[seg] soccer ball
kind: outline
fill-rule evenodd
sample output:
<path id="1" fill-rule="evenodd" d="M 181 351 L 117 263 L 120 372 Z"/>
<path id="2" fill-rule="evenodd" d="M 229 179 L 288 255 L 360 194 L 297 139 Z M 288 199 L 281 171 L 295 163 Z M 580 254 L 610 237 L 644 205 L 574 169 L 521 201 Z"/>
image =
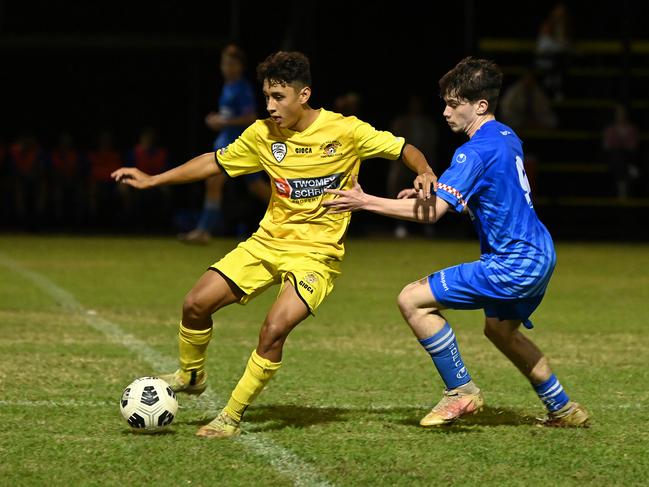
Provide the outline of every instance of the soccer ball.
<path id="1" fill-rule="evenodd" d="M 122 395 L 120 403 L 121 414 L 132 428 L 153 432 L 160 430 L 172 422 L 177 412 L 178 405 L 175 393 L 165 381 L 156 377 L 143 377 L 137 379 L 127 386 Z"/>

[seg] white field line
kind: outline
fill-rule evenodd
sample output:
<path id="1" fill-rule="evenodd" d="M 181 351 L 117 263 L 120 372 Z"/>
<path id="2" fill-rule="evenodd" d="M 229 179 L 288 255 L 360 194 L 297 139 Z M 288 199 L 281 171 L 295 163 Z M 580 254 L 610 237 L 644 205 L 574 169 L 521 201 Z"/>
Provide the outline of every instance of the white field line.
<path id="1" fill-rule="evenodd" d="M 157 370 L 173 370 L 178 366 L 176 361 L 159 353 L 137 338 L 121 329 L 118 325 L 100 317 L 93 312 L 84 308 L 78 300 L 70 293 L 57 285 L 45 276 L 29 269 L 7 256 L 0 253 L 0 265 L 21 276 L 33 284 L 60 304 L 67 312 L 78 315 L 91 327 L 100 332 L 113 341 L 122 345 L 147 362 Z M 321 478 L 317 471 L 309 464 L 300 459 L 297 455 L 268 439 L 264 439 L 252 434 L 244 434 L 231 441 L 237 441 L 250 449 L 253 453 L 263 457 L 277 470 L 279 474 L 289 478 L 297 486 L 332 486 L 330 482 Z M 215 404 L 223 404 L 222 399 L 207 390 L 202 397 Z M 13 401 L 1 401 L 0 405 L 6 406 L 13 405 Z M 220 440 L 198 440 L 202 441 L 222 441 Z"/>

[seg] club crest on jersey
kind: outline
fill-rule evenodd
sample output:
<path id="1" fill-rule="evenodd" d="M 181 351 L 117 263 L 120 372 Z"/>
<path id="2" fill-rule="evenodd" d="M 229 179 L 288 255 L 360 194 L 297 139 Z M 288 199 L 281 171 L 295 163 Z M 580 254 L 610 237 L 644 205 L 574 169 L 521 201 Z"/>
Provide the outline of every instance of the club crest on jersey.
<path id="1" fill-rule="evenodd" d="M 285 157 L 287 152 L 287 147 L 285 143 L 281 142 L 276 142 L 271 145 L 271 150 L 274 157 L 277 161 L 278 163 L 282 161 Z"/>
<path id="2" fill-rule="evenodd" d="M 467 156 L 463 153 L 461 153 L 456 157 L 456 161 L 461 164 L 462 163 L 463 163 L 467 160 Z"/>
<path id="3" fill-rule="evenodd" d="M 328 141 L 319 146 L 322 151 L 322 157 L 331 157 L 337 154 L 337 149 L 342 145 L 339 141 L 336 140 L 332 141 Z"/>

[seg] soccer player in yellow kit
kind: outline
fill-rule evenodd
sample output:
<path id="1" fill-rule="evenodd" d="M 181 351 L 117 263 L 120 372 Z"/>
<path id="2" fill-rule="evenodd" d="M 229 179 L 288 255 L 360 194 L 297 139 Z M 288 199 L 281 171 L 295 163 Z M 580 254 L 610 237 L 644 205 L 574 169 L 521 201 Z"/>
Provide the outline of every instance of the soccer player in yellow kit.
<path id="1" fill-rule="evenodd" d="M 161 376 L 178 392 L 200 395 L 206 388 L 205 358 L 213 327 L 212 314 L 223 307 L 236 302 L 243 304 L 276 283 L 280 285 L 279 294 L 262 324 L 257 347 L 252 352 L 242 376 L 221 413 L 211 422 L 198 430 L 197 436 L 223 438 L 239 435 L 242 414 L 280 367 L 284 342 L 292 329 L 316 310 L 332 289 L 334 280 L 339 274 L 344 251 L 344 240 L 352 213 L 331 215 L 320 203 L 334 196 L 324 194 L 325 189 L 348 189 L 352 187 L 352 176 L 357 177 L 361 161 L 370 158 L 401 159 L 421 177 L 423 191 L 429 195 L 436 178 L 421 152 L 402 138 L 385 131 L 379 131 L 356 118 L 310 107 L 311 83 L 309 60 L 302 53 L 280 51 L 271 55 L 257 67 L 257 75 L 262 84 L 269 118 L 255 121 L 236 141 L 214 153 L 203 154 L 171 170 L 152 176 L 133 168 L 121 168 L 112 174 L 115 180 L 142 189 L 161 185 L 186 183 L 204 179 L 224 171 L 234 177 L 263 170 L 270 176 L 273 191 L 266 213 L 255 233 L 214 264 L 205 272 L 185 298 L 179 332 L 179 369 L 172 374 Z"/>

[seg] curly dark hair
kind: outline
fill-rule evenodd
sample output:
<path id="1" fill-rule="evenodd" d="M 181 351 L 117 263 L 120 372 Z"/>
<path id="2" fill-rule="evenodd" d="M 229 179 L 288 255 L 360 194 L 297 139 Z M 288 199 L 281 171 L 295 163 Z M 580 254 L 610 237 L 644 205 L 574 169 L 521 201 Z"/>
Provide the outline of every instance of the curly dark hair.
<path id="1" fill-rule="evenodd" d="M 302 86 L 311 86 L 311 79 L 310 64 L 308 59 L 304 54 L 297 52 L 278 51 L 270 55 L 262 62 L 257 66 L 257 79 L 262 82 L 267 79 L 271 82 L 284 85 L 289 84 L 296 84 Z"/>
<path id="2" fill-rule="evenodd" d="M 441 98 L 452 96 L 472 103 L 482 99 L 488 102 L 488 113 L 495 113 L 502 83 L 503 74 L 499 67 L 492 61 L 470 57 L 465 57 L 456 66 L 445 74 L 439 81 Z"/>

